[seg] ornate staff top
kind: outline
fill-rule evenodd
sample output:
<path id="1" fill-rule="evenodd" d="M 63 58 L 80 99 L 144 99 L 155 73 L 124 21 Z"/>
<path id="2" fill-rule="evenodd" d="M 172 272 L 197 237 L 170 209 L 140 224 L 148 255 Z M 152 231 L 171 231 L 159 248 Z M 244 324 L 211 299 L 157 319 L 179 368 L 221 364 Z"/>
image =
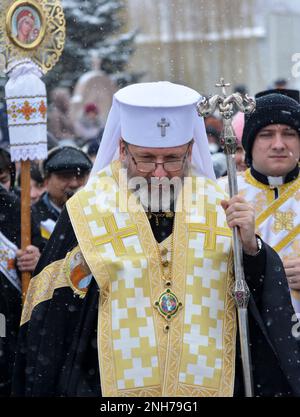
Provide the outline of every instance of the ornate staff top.
<path id="1" fill-rule="evenodd" d="M 24 160 L 43 159 L 47 157 L 47 101 L 46 86 L 40 78 L 55 66 L 63 50 L 65 38 L 65 20 L 63 10 L 59 0 L 1 0 L 0 5 L 0 65 L 3 73 L 8 76 L 8 81 L 5 86 L 5 95 L 6 99 L 10 142 L 10 151 L 12 160 L 17 161 Z"/>
<path id="2" fill-rule="evenodd" d="M 215 95 L 209 98 L 203 97 L 201 99 L 197 104 L 197 108 L 199 116 L 206 117 L 212 114 L 217 110 L 219 110 L 220 114 L 224 120 L 223 140 L 224 144 L 224 150 L 226 154 L 233 154 L 236 150 L 236 138 L 232 126 L 232 118 L 235 112 L 235 107 L 240 111 L 244 113 L 250 113 L 254 111 L 255 107 L 255 102 L 254 98 L 250 97 L 246 94 L 242 95 L 239 93 L 234 93 L 227 96 L 226 91 L 226 87 L 230 87 L 230 83 L 225 83 L 224 78 L 220 78 L 220 82 L 216 84 L 216 87 L 222 88 L 222 95 Z"/>
<path id="3" fill-rule="evenodd" d="M 224 82 L 224 78 L 220 78 L 220 82 L 214 86 L 222 88 L 223 96 L 215 95 L 209 98 L 203 97 L 202 98 L 197 105 L 198 113 L 200 116 L 205 117 L 213 113 L 217 109 L 219 110 L 222 117 L 226 119 L 233 117 L 234 111 L 234 106 L 236 106 L 238 110 L 244 113 L 251 113 L 255 108 L 255 101 L 251 96 L 250 98 L 247 94 L 243 95 L 239 93 L 234 93 L 228 96 L 227 97 L 226 91 L 226 87 L 228 87 L 232 84 Z"/>
<path id="4" fill-rule="evenodd" d="M 225 83 L 225 81 L 223 77 L 221 77 L 219 83 L 215 84 L 216 87 L 220 87 L 222 88 L 222 92 L 224 96 L 225 98 L 226 96 L 226 87 L 229 87 L 230 85 L 230 83 Z"/>
<path id="5" fill-rule="evenodd" d="M 1 0 L 0 5 L 0 70 L 9 69 L 11 63 L 20 61 L 21 62 L 25 59 L 29 59 L 35 63 L 42 71 L 45 74 L 52 69 L 59 59 L 64 47 L 65 39 L 65 20 L 62 6 L 59 0 Z"/>

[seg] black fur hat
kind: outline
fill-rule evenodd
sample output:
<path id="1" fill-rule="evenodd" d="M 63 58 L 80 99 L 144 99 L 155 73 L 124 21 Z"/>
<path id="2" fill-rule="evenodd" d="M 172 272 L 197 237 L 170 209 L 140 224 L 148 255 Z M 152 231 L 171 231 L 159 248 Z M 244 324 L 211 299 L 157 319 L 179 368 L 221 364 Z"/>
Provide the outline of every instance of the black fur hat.
<path id="1" fill-rule="evenodd" d="M 68 146 L 58 147 L 54 148 L 49 151 L 47 159 L 43 161 L 42 171 L 45 176 L 53 172 L 64 171 L 76 170 L 80 169 L 80 170 L 89 172 L 92 167 L 92 163 L 88 156 L 80 149 L 74 147 Z"/>
<path id="2" fill-rule="evenodd" d="M 245 150 L 246 154 L 245 158 L 248 165 L 251 165 L 252 159 L 252 149 L 257 133 L 264 127 L 271 124 L 285 124 L 296 130 L 300 135 L 300 105 L 296 100 L 278 90 L 269 94 L 258 94 L 258 98 L 256 100 L 256 107 L 253 113 L 245 115 L 245 122 L 242 139 L 242 144 Z"/>

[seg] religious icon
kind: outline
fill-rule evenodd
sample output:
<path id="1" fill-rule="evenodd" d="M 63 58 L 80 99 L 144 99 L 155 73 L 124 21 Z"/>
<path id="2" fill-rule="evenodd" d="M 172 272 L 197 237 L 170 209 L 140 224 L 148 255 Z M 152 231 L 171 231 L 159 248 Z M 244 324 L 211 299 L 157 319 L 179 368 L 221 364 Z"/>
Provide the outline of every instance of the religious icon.
<path id="1" fill-rule="evenodd" d="M 0 0 L 0 75 L 3 70 L 3 65 L 6 69 L 16 62 L 28 59 L 35 63 L 42 71 L 45 74 L 52 69 L 59 59 L 63 51 L 65 40 L 65 23 L 64 12 L 61 4 L 61 0 Z"/>
<path id="2" fill-rule="evenodd" d="M 159 300 L 154 303 L 155 308 L 157 308 L 158 312 L 168 321 L 172 319 L 175 316 L 179 309 L 183 308 L 183 303 L 179 302 L 177 296 L 169 289 L 168 289 L 162 293 L 159 298 Z"/>
<path id="3" fill-rule="evenodd" d="M 23 49 L 33 49 L 41 43 L 45 30 L 45 21 L 41 7 L 36 1 L 32 0 L 20 1 L 14 2 L 7 15 L 7 31 L 9 36 L 14 43 Z"/>

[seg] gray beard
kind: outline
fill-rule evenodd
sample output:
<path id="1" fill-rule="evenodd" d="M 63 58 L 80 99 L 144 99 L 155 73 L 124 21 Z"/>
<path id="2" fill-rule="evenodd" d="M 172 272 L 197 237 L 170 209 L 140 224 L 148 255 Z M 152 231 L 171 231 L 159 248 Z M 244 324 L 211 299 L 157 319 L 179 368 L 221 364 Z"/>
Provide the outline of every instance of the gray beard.
<path id="1" fill-rule="evenodd" d="M 150 181 L 145 177 L 142 186 L 137 186 L 135 190 L 129 187 L 146 212 L 162 212 L 175 211 L 176 203 L 179 194 L 183 186 L 184 178 L 187 177 L 190 171 L 191 164 L 187 160 L 182 176 L 172 178 L 171 180 L 167 177 L 159 179 L 155 177 L 151 177 Z M 132 179 L 141 178 L 131 175 L 127 162 L 122 162 L 122 168 L 127 170 L 127 175 L 128 185 Z"/>

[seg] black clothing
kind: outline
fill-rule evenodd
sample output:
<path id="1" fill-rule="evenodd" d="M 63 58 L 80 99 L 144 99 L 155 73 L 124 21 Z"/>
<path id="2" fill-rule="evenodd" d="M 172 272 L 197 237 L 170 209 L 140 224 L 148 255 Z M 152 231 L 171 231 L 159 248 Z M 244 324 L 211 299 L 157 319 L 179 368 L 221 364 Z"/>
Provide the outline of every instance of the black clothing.
<path id="1" fill-rule="evenodd" d="M 262 91 L 255 94 L 255 99 L 256 99 L 263 96 L 276 93 L 277 94 L 282 94 L 291 98 L 295 100 L 299 103 L 300 103 L 300 94 L 299 90 L 291 89 L 285 89 L 274 88 L 276 89 L 271 89 Z"/>
<path id="2" fill-rule="evenodd" d="M 0 144 L 1 147 L 8 148 L 9 146 L 9 136 L 8 127 L 7 110 L 5 100 L 4 102 L 0 102 L 0 129 L 1 133 Z"/>
<path id="3" fill-rule="evenodd" d="M 0 231 L 11 241 L 19 247 L 20 247 L 21 243 L 21 203 L 19 197 L 15 193 L 9 192 L 0 185 Z M 41 250 L 45 247 L 45 242 L 42 238 L 40 232 L 38 218 L 36 211 L 33 208 L 31 218 L 31 224 L 32 244 L 36 246 Z"/>
<path id="4" fill-rule="evenodd" d="M 17 338 L 21 314 L 21 308 L 22 302 L 20 293 L 13 285 L 4 274 L 0 270 L 0 312 L 5 318 L 5 323 L 6 337 L 0 337 L 0 396 L 7 396 L 10 392 L 11 377 Z M 0 185 L 0 230 L 3 235 L 18 247 L 20 247 L 21 229 L 20 199 L 14 194 L 9 192 Z M 42 252 L 45 242 L 41 237 L 39 227 L 33 214 L 32 219 L 32 244 L 38 247 Z"/>
<path id="5" fill-rule="evenodd" d="M 30 320 L 21 327 L 20 332 L 18 352 L 14 375 L 13 396 L 101 396 L 97 346 L 97 330 L 99 289 L 96 281 L 92 280 L 87 293 L 83 299 L 75 296 L 71 288 L 55 289 L 52 299 L 42 302 L 35 307 Z M 283 267 L 279 257 L 270 247 L 264 244 L 261 252 L 256 258 L 244 255 L 245 274 L 252 294 L 249 309 L 250 337 L 254 378 L 255 396 L 300 396 L 300 354 L 298 344 L 291 334 L 293 312 Z M 77 245 L 77 241 L 67 211 L 63 210 L 35 272 L 37 275 L 46 265 L 65 257 L 66 253 Z M 239 351 L 239 343 L 237 338 L 236 370 L 234 395 L 243 395 L 243 383 Z"/>
<path id="6" fill-rule="evenodd" d="M 157 242 L 160 243 L 165 239 L 171 234 L 173 229 L 174 217 L 157 217 L 162 213 L 153 213 L 149 215 L 148 219 L 150 223 L 154 236 Z"/>
<path id="7" fill-rule="evenodd" d="M 36 212 L 37 219 L 39 223 L 39 225 L 41 221 L 45 221 L 48 219 L 50 219 L 56 222 L 58 220 L 60 213 L 50 202 L 49 199 L 49 195 L 46 191 L 40 198 L 33 206 L 33 208 Z"/>
<path id="8" fill-rule="evenodd" d="M 253 166 L 251 166 L 250 171 L 252 176 L 258 181 L 263 184 L 268 185 L 269 185 L 268 177 L 263 174 L 260 173 L 253 168 Z M 299 174 L 299 168 L 298 164 L 297 164 L 294 169 L 291 170 L 284 178 L 284 182 L 285 184 L 294 180 L 298 178 Z"/>

